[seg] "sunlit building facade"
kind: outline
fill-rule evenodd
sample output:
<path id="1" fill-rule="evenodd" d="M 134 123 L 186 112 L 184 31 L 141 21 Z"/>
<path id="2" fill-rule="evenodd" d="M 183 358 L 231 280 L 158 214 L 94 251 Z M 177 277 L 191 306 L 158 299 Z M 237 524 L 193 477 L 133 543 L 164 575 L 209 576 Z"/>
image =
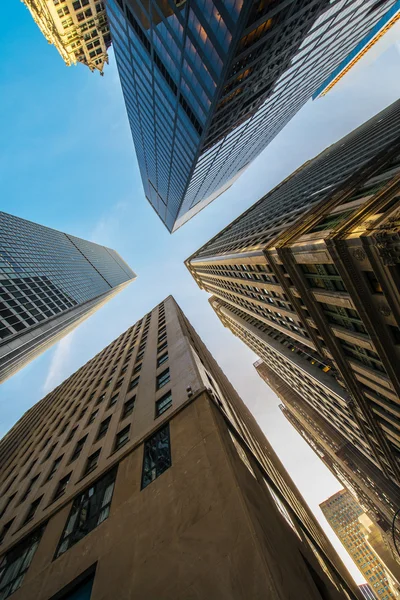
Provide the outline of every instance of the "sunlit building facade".
<path id="1" fill-rule="evenodd" d="M 239 337 L 313 408 L 323 416 L 387 481 L 387 489 L 400 486 L 400 357 L 399 254 L 400 226 L 400 102 L 396 102 L 295 172 L 190 257 L 186 264 L 199 286 L 213 295 L 210 302 L 221 321 Z M 398 507 L 396 497 L 387 493 L 391 516 Z"/>
<path id="2" fill-rule="evenodd" d="M 0 382 L 6 379 L 63 337 L 135 279 L 136 275 L 115 250 L 58 231 L 5 213 L 0 212 Z"/>
<path id="3" fill-rule="evenodd" d="M 107 50 L 111 44 L 111 37 L 106 14 L 104 2 L 100 0 L 22 0 L 29 10 L 35 22 L 48 42 L 55 46 L 67 66 L 79 63 L 89 67 L 91 71 L 99 70 L 102 75 L 104 66 L 108 61 Z"/>
<path id="4" fill-rule="evenodd" d="M 351 0 L 277 0 L 273 2 L 232 0 L 210 0 L 173 2 L 154 0 L 146 4 L 138 4 L 130 0 L 106 0 L 107 11 L 122 88 L 146 197 L 170 232 L 177 229 L 230 186 L 322 84 L 332 72 L 394 4 L 394 0 L 384 2 Z"/>
<path id="5" fill-rule="evenodd" d="M 359 520 L 363 515 L 363 510 L 347 490 L 341 490 L 319 505 L 325 517 L 353 560 L 359 570 L 368 582 L 375 599 L 382 600 L 388 600 L 400 598 L 400 590 L 398 582 L 394 580 L 386 565 L 382 562 L 372 546 L 368 542 L 362 524 Z"/>
<path id="6" fill-rule="evenodd" d="M 224 598 L 235 600 L 276 597 L 286 600 L 296 597 L 311 600 L 359 600 L 357 589 L 318 524 L 251 415 L 172 297 L 168 297 L 22 416 L 0 443 L 0 598 L 18 600 L 113 600 L 125 598 L 159 599 Z"/>

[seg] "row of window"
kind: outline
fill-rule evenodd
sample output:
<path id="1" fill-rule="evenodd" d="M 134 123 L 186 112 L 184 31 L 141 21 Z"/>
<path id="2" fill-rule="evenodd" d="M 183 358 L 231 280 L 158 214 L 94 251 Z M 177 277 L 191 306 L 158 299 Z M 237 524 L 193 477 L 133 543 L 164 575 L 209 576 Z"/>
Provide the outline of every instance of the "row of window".
<path id="1" fill-rule="evenodd" d="M 116 466 L 88 488 L 79 494 L 73 501 L 70 513 L 55 554 L 55 559 L 61 555 L 87 535 L 105 520 L 109 516 L 117 472 Z M 38 546 L 45 527 L 44 524 L 5 554 L 0 561 L 0 599 L 4 600 L 20 587 Z M 144 443 L 144 448 L 141 489 L 145 488 L 171 466 L 171 456 L 169 424 L 166 424 Z M 11 523 L 4 526 L 9 529 Z M 4 527 L 1 535 L 4 537 Z"/>

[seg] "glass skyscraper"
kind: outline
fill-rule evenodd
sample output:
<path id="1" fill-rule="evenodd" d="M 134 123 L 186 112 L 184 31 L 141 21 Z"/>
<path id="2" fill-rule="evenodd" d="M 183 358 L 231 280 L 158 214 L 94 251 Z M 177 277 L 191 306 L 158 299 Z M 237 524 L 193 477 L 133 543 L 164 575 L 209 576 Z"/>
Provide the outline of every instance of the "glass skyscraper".
<path id="1" fill-rule="evenodd" d="M 240 0 L 151 0 L 143 4 L 138 0 L 107 0 L 107 10 L 117 63 L 146 197 L 171 233 L 177 229 L 230 186 L 250 163 L 268 144 L 396 2 L 369 0 L 257 0 L 244 2 Z"/>
<path id="2" fill-rule="evenodd" d="M 6 379 L 66 334 L 135 278 L 135 274 L 115 250 L 0 212 L 0 382 Z"/>

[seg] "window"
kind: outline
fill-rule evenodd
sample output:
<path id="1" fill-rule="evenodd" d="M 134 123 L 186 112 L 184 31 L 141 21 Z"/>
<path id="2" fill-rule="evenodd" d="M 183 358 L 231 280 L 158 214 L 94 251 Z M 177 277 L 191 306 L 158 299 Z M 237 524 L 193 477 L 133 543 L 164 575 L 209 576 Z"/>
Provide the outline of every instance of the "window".
<path id="1" fill-rule="evenodd" d="M 400 328 L 395 326 L 389 325 L 388 326 L 389 330 L 391 334 L 393 341 L 396 344 L 400 344 Z"/>
<path id="2" fill-rule="evenodd" d="M 109 406 L 110 407 L 116 404 L 116 403 L 118 399 L 118 394 L 116 394 L 110 399 Z"/>
<path id="3" fill-rule="evenodd" d="M 133 389 L 138 385 L 139 381 L 139 376 L 135 378 L 130 382 L 130 384 L 128 390 L 129 391 Z"/>
<path id="4" fill-rule="evenodd" d="M 366 279 L 370 289 L 373 293 L 382 294 L 383 292 L 381 285 L 376 277 L 374 272 L 370 271 L 366 271 L 365 274 Z"/>
<path id="5" fill-rule="evenodd" d="M 160 399 L 156 401 L 156 417 L 160 416 L 163 413 L 171 407 L 172 403 L 172 394 L 170 390 L 167 394 L 163 395 Z"/>
<path id="6" fill-rule="evenodd" d="M 138 354 L 136 358 L 137 362 L 138 361 L 142 359 L 144 355 L 144 351 L 143 351 L 139 353 Z"/>
<path id="7" fill-rule="evenodd" d="M 104 386 L 104 390 L 105 389 L 110 385 L 112 381 L 112 377 L 110 378 L 106 381 L 106 382 Z"/>
<path id="8" fill-rule="evenodd" d="M 170 381 L 170 375 L 169 368 L 165 369 L 160 375 L 157 376 L 156 381 L 156 388 L 159 389 L 165 385 Z"/>
<path id="9" fill-rule="evenodd" d="M 105 395 L 107 394 L 103 393 L 96 401 L 96 405 L 98 405 L 105 399 Z"/>
<path id="10" fill-rule="evenodd" d="M 53 464 L 46 481 L 48 481 L 52 479 L 58 468 L 60 463 L 61 463 L 63 456 L 63 455 L 54 460 Z"/>
<path id="11" fill-rule="evenodd" d="M 55 557 L 56 558 L 62 554 L 102 523 L 109 515 L 110 509 L 117 471 L 113 469 L 74 499 L 71 511 L 60 541 Z"/>
<path id="12" fill-rule="evenodd" d="M 123 429 L 119 432 L 117 433 L 115 442 L 114 451 L 118 450 L 127 443 L 129 439 L 130 425 L 129 425 Z"/>
<path id="13" fill-rule="evenodd" d="M 166 340 L 165 342 L 158 346 L 157 351 L 157 353 L 159 353 L 165 349 L 166 349 L 168 345 Z"/>
<path id="14" fill-rule="evenodd" d="M 105 435 L 107 431 L 111 420 L 111 415 L 101 422 L 98 432 L 96 440 L 98 440 L 105 436 Z"/>
<path id="15" fill-rule="evenodd" d="M 45 527 L 42 527 L 35 531 L 6 553 L 0 561 L 0 596 L 1 600 L 5 600 L 7 598 L 21 586 L 24 577 L 29 568 Z"/>
<path id="16" fill-rule="evenodd" d="M 97 467 L 98 461 L 101 452 L 101 448 L 94 453 L 88 457 L 83 475 L 86 475 L 90 473 Z"/>
<path id="17" fill-rule="evenodd" d="M 139 363 L 139 364 L 135 366 L 133 373 L 134 374 L 138 373 L 138 371 L 139 373 L 142 367 L 142 363 Z"/>
<path id="18" fill-rule="evenodd" d="M 168 360 L 168 351 L 157 358 L 157 367 L 161 366 L 162 364 Z"/>
<path id="19" fill-rule="evenodd" d="M 95 419 L 95 417 L 96 417 L 98 413 L 98 409 L 97 409 L 93 411 L 89 418 L 87 425 L 91 424 Z"/>
<path id="20" fill-rule="evenodd" d="M 0 533 L 0 544 L 2 543 L 7 533 L 11 527 L 14 520 L 14 518 L 4 525 Z"/>
<path id="21" fill-rule="evenodd" d="M 69 462 L 71 463 L 72 462 L 78 458 L 82 450 L 84 445 L 87 438 L 87 435 L 86 435 L 78 441 L 75 447 L 73 454 L 72 454 Z"/>
<path id="22" fill-rule="evenodd" d="M 169 424 L 167 424 L 144 443 L 144 452 L 143 463 L 142 482 L 141 486 L 143 490 L 146 487 L 166 470 L 171 466 L 170 440 L 169 429 Z"/>
<path id="23" fill-rule="evenodd" d="M 41 501 L 43 497 L 43 495 L 42 495 L 33 502 L 31 504 L 24 520 L 22 524 L 23 525 L 27 524 L 28 522 L 32 520 Z"/>
<path id="24" fill-rule="evenodd" d="M 124 403 L 123 411 L 121 416 L 121 420 L 125 418 L 130 415 L 133 411 L 135 403 L 136 397 L 135 395 L 134 397 L 128 400 Z"/>
<path id="25" fill-rule="evenodd" d="M 24 493 L 21 497 L 19 502 L 21 503 L 27 498 L 35 483 L 39 477 L 40 474 L 38 474 L 30 480 L 29 484 L 26 489 Z"/>
<path id="26" fill-rule="evenodd" d="M 77 429 L 77 426 L 75 426 L 70 432 L 65 442 L 65 444 L 72 440 L 72 439 L 74 436 Z"/>
<path id="27" fill-rule="evenodd" d="M 159 335 L 158 339 L 158 343 L 160 343 L 164 341 L 165 339 L 166 341 L 167 336 L 166 332 L 165 332 L 160 335 Z"/>
<path id="28" fill-rule="evenodd" d="M 53 500 L 55 500 L 62 496 L 65 492 L 69 482 L 71 475 L 71 471 L 69 474 L 59 481 L 59 482 L 54 495 Z"/>

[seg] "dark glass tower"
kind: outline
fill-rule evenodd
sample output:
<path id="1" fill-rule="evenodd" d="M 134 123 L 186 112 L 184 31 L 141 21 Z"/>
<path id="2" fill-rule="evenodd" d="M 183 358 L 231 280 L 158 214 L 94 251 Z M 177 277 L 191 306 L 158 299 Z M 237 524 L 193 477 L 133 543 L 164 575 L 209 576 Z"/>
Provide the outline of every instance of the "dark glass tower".
<path id="1" fill-rule="evenodd" d="M 394 4 L 395 0 L 380 2 L 373 0 L 275 0 L 271 1 L 213 0 L 177 1 L 157 0 L 141 3 L 131 0 L 107 0 L 108 15 L 119 72 L 146 197 L 169 230 L 173 232 L 229 187 L 247 166 L 266 146 Z"/>
<path id="2" fill-rule="evenodd" d="M 21 368 L 69 332 L 136 277 L 134 273 L 115 251 L 100 245 L 0 212 L 0 381 L 4 380 Z"/>

